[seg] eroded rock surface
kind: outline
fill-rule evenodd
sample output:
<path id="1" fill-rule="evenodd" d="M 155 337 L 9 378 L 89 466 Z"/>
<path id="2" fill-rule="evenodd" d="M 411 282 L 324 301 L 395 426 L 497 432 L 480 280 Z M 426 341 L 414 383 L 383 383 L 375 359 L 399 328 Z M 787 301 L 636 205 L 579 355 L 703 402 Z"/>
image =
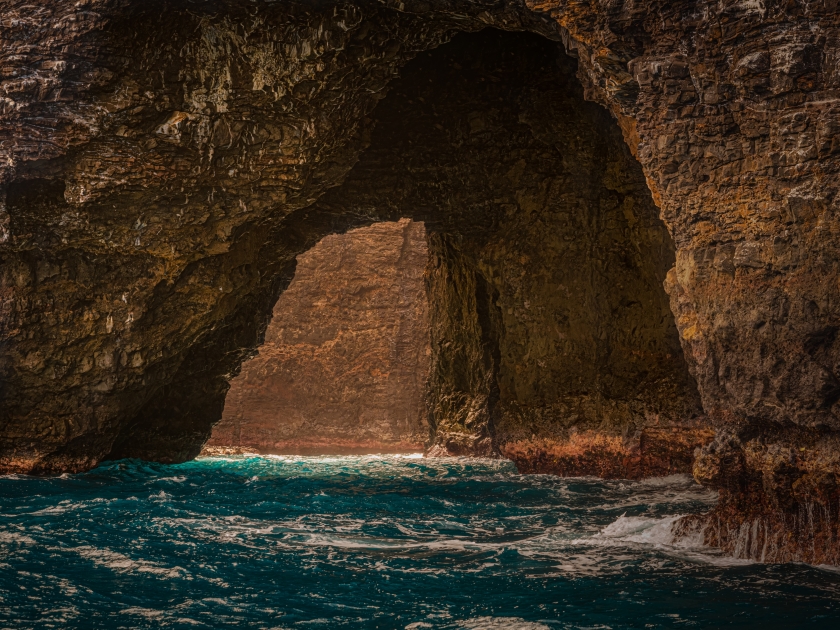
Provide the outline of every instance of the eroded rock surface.
<path id="1" fill-rule="evenodd" d="M 273 316 L 258 355 L 244 363 L 241 374 L 231 382 L 221 421 L 215 426 L 206 447 L 209 452 L 225 447 L 280 454 L 321 454 L 399 452 L 422 452 L 430 436 L 424 399 L 429 360 L 429 332 L 423 275 L 428 257 L 424 224 L 406 221 L 379 224 L 324 238 L 315 247 L 298 257 L 295 278 L 274 307 Z"/>
<path id="2" fill-rule="evenodd" d="M 664 281 L 689 373 L 695 379 L 707 425 L 722 431 L 697 459 L 696 476 L 723 493 L 717 522 L 735 532 L 760 516 L 777 523 L 801 559 L 835 561 L 800 540 L 792 519 L 819 509 L 838 523 L 836 442 L 840 429 L 840 307 L 838 303 L 838 170 L 840 166 L 840 10 L 836 0 L 596 3 L 567 0 L 318 1 L 197 3 L 156 0 L 1 0 L 0 22 L 0 465 L 4 471 L 49 472 L 86 469 L 107 456 L 138 456 L 176 462 L 195 455 L 220 415 L 228 381 L 263 334 L 271 306 L 292 275 L 294 257 L 328 234 L 396 216 L 396 209 L 327 201 L 324 192 L 342 187 L 376 131 L 374 110 L 407 62 L 462 32 L 490 26 L 545 34 L 576 58 L 584 97 L 607 107 L 641 169 L 674 245 L 674 264 Z M 541 381 L 529 366 L 522 377 L 505 374 L 501 324 L 527 331 L 512 282 L 490 271 L 514 269 L 514 256 L 502 251 L 506 231 L 522 243 L 539 233 L 542 188 L 538 154 L 517 177 L 529 193 L 510 201 L 510 215 L 471 213 L 442 204 L 412 210 L 409 216 L 430 220 L 442 270 L 463 271 L 486 307 L 464 310 L 463 320 L 475 322 L 466 360 L 476 367 L 454 409 L 476 411 L 437 416 L 456 430 L 470 420 L 464 443 L 493 444 L 493 413 L 538 424 L 543 416 L 510 413 L 501 392 L 550 403 L 550 396 L 517 388 Z M 625 231 L 611 226 L 601 238 L 618 244 L 610 255 L 622 259 L 635 242 L 650 296 L 667 257 L 651 258 L 650 217 Z M 639 336 L 621 333 L 632 319 L 619 317 L 618 331 L 580 344 L 573 356 L 606 357 L 610 377 L 621 376 L 624 360 L 598 344 L 642 339 L 666 325 L 652 324 Z M 611 318 L 612 287 L 593 304 L 585 329 Z M 487 110 L 463 129 L 492 135 L 497 119 Z M 630 378 L 614 380 L 622 402 L 644 378 L 632 369 Z M 530 279 L 544 242 L 536 239 L 522 268 Z M 533 340 L 520 338 L 510 356 L 530 362 Z M 614 407 L 645 418 L 654 398 L 642 396 L 638 406 Z M 611 204 L 585 216 L 621 219 Z M 602 255 L 579 257 L 580 267 L 617 258 Z M 536 433 L 515 439 L 527 450 L 544 437 Z M 418 179 L 396 178 L 398 198 Z M 496 161 L 472 177 L 499 176 Z M 538 102 L 546 86 L 524 86 Z M 551 121 L 522 122 L 552 132 Z M 652 353 L 664 358 L 664 332 Z M 547 224 L 546 241 L 559 234 Z M 472 244 L 458 239 L 478 232 Z M 618 186 L 631 185 L 623 171 Z"/>

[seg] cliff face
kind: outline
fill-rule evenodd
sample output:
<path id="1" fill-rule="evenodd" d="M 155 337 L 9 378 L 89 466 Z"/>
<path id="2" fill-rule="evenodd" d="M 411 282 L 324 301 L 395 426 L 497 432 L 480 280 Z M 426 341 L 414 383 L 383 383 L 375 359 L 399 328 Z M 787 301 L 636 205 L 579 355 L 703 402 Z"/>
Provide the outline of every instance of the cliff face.
<path id="1" fill-rule="evenodd" d="M 258 355 L 243 364 L 242 371 L 231 383 L 220 423 L 216 424 L 205 448 L 234 447 L 280 454 L 318 454 L 422 451 L 429 436 L 423 392 L 429 365 L 429 335 L 423 274 L 428 256 L 424 225 L 405 220 L 397 223 L 382 223 L 325 238 L 298 258 L 294 279 L 278 301 Z"/>
<path id="2" fill-rule="evenodd" d="M 824 551 L 836 540 L 840 374 L 837 171 L 840 166 L 840 8 L 835 0 L 595 3 L 572 0 L 464 0 L 380 2 L 216 2 L 0 0 L 0 464 L 5 471 L 48 472 L 85 469 L 108 456 L 138 456 L 177 462 L 196 454 L 220 415 L 228 382 L 263 335 L 272 305 L 292 277 L 294 258 L 328 234 L 403 215 L 428 221 L 436 261 L 429 290 L 452 308 L 432 307 L 434 419 L 444 445 L 481 451 L 494 442 L 516 444 L 511 454 L 559 472 L 586 469 L 586 461 L 618 461 L 621 467 L 684 465 L 683 455 L 645 458 L 645 444 L 706 442 L 699 423 L 718 432 L 695 461 L 695 476 L 722 493 L 717 532 L 706 536 L 732 550 L 744 531 L 780 531 L 790 558 L 837 562 Z M 451 144 L 434 162 L 411 158 L 412 144 L 403 142 L 402 162 L 445 174 L 440 195 L 413 170 L 391 170 L 389 196 L 352 188 L 377 152 L 374 136 L 388 113 L 377 108 L 409 61 L 462 33 L 490 26 L 540 33 L 575 57 L 582 94 L 565 78 L 564 110 L 530 108 L 518 94 L 553 105 L 557 82 L 530 79 L 509 92 L 476 91 L 475 118 L 436 121 Z M 674 341 L 667 316 L 657 323 L 659 278 L 665 270 L 665 285 L 688 372 L 696 383 L 705 419 L 692 417 L 691 390 L 679 360 L 666 358 Z M 639 187 L 639 170 L 612 140 L 617 128 L 639 166 L 671 240 L 666 239 Z M 569 384 L 576 371 L 545 359 L 564 351 L 587 375 L 579 388 Z M 447 318 L 470 324 L 462 340 L 446 339 Z M 471 143 L 488 160 L 445 161 Z M 602 104 L 613 117 L 587 112 L 583 99 Z M 512 111 L 529 130 L 532 138 L 517 139 Z M 761 536 L 749 533 L 748 554 L 760 554 Z M 593 384 L 586 366 L 595 361 L 604 377 Z M 541 286 L 570 288 L 568 302 Z M 458 177 L 471 192 L 450 196 Z M 490 71 L 484 84 L 508 81 Z M 443 141 L 428 131 L 424 147 Z M 589 305 L 586 318 L 572 290 Z M 414 112 L 426 112 L 418 93 Z M 578 199 L 579 214 L 565 211 Z"/>

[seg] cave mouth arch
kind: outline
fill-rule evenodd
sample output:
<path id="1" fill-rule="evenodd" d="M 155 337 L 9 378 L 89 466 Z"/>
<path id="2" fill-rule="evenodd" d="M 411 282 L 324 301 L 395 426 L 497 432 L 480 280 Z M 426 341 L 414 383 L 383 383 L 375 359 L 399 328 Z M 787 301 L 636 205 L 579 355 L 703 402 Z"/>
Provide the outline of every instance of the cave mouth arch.
<path id="1" fill-rule="evenodd" d="M 524 470 L 609 476 L 637 476 L 690 470 L 691 451 L 707 432 L 694 430 L 701 411 L 696 386 L 686 366 L 663 282 L 674 261 L 674 246 L 649 192 L 640 166 L 630 153 L 616 123 L 602 107 L 584 100 L 574 61 L 557 43 L 537 35 L 490 30 L 462 34 L 409 62 L 378 104 L 365 131 L 367 147 L 343 181 L 306 208 L 275 224 L 271 239 L 288 250 L 304 251 L 325 235 L 376 222 L 410 218 L 427 224 L 431 260 L 427 276 L 432 355 L 427 401 L 434 438 L 430 454 L 507 455 Z M 206 421 L 184 442 L 184 420 L 173 419 L 170 409 L 179 407 L 165 396 L 151 404 L 117 441 L 110 457 L 141 456 L 169 448 L 175 460 L 195 455 L 221 413 L 226 381 L 198 413 Z M 290 278 L 294 264 L 275 272 L 274 297 Z M 266 296 L 249 307 L 263 318 L 275 299 Z M 681 445 L 675 455 L 664 442 Z"/>

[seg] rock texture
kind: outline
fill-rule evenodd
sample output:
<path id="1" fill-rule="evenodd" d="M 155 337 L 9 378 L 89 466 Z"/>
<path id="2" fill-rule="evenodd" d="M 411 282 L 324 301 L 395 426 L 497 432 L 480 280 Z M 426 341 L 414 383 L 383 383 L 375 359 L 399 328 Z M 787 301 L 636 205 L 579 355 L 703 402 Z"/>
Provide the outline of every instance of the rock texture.
<path id="1" fill-rule="evenodd" d="M 298 259 L 294 279 L 278 301 L 258 355 L 243 364 L 242 371 L 231 383 L 221 421 L 215 426 L 205 449 L 232 447 L 265 453 L 288 454 L 324 454 L 422 451 L 429 437 L 424 396 L 429 363 L 429 333 L 423 276 L 428 256 L 424 224 L 405 220 L 397 223 L 382 223 L 325 238 Z"/>
<path id="2" fill-rule="evenodd" d="M 631 342 L 650 338 L 653 376 L 663 369 L 669 337 L 667 321 L 652 322 L 659 274 L 671 264 L 664 281 L 689 374 L 695 381 L 705 417 L 702 423 L 719 431 L 697 456 L 697 478 L 721 491 L 721 504 L 706 530 L 710 541 L 738 540 L 745 525 L 775 527 L 802 560 L 834 562 L 821 541 L 832 543 L 839 507 L 836 445 L 840 429 L 840 306 L 838 304 L 838 169 L 840 168 L 840 8 L 835 0 L 582 2 L 581 0 L 289 1 L 0 0 L 0 467 L 5 471 L 53 472 L 89 468 L 105 456 L 141 456 L 172 461 L 194 456 L 220 416 L 228 381 L 260 340 L 274 301 L 291 278 L 294 258 L 325 235 L 401 215 L 427 220 L 437 263 L 430 282 L 464 311 L 435 311 L 430 320 L 443 333 L 450 317 L 466 327 L 459 344 L 433 343 L 434 420 L 449 436 L 440 442 L 479 451 L 501 436 L 522 451 L 560 439 L 549 450 L 568 446 L 570 409 L 577 408 L 584 435 L 613 437 L 626 410 L 644 433 L 655 417 L 684 416 L 654 392 L 648 396 L 642 369 L 626 370 Z M 511 175 L 522 187 L 503 185 L 501 162 L 473 164 L 468 188 L 496 182 L 510 215 L 452 204 L 425 186 L 434 206 L 351 204 L 328 193 L 347 187 L 378 129 L 376 108 L 407 63 L 460 33 L 488 27 L 533 31 L 560 43 L 577 61 L 578 96 L 566 94 L 583 111 L 583 98 L 603 105 L 614 119 L 576 118 L 581 140 L 598 136 L 595 165 L 619 164 L 617 175 L 587 174 L 580 217 L 605 219 L 606 233 L 587 226 L 580 236 L 595 252 L 578 258 L 572 245 L 550 254 L 545 242 L 565 242 L 550 216 L 542 240 L 535 239 L 521 264 L 524 294 L 535 269 L 565 251 L 579 270 L 610 261 L 602 277 L 574 285 L 593 299 L 571 357 L 600 357 L 609 377 L 576 390 L 561 385 L 556 395 L 528 388 L 542 381 L 529 362 L 549 337 L 545 320 L 528 326 L 511 279 L 496 273 L 514 273 L 516 248 L 501 245 L 543 235 L 540 210 L 561 205 L 557 188 L 542 190 L 539 153 Z M 536 103 L 556 84 L 529 81 L 461 124 L 467 137 L 498 132 L 510 140 L 509 111 L 529 92 Z M 640 167 L 671 240 L 657 250 L 654 234 L 662 231 L 644 209 L 635 174 L 609 138 L 617 128 Z M 610 309 L 624 258 L 642 271 L 642 307 L 621 306 L 615 327 Z M 522 119 L 537 143 L 556 128 L 548 116 Z M 410 201 L 416 175 L 393 174 L 393 198 Z M 802 514 L 826 514 L 811 539 L 802 538 Z M 566 134 L 557 155 L 592 155 Z M 527 367 L 521 377 L 507 367 L 522 359 Z M 616 195 L 633 197 L 632 218 Z M 546 314 L 563 307 L 542 296 Z M 561 422 L 532 410 L 557 409 Z M 647 321 L 644 332 L 630 334 L 636 321 Z M 575 181 L 574 163 L 559 172 Z"/>
<path id="3" fill-rule="evenodd" d="M 642 428 L 630 440 L 617 436 L 607 428 L 570 433 L 567 439 L 561 440 L 541 438 L 514 442 L 504 445 L 504 454 L 515 462 L 522 473 L 556 474 L 562 476 L 596 476 L 609 479 L 637 479 L 690 472 L 692 468 L 694 451 L 712 441 L 715 432 L 711 429 L 702 427 L 663 426 L 652 425 Z"/>

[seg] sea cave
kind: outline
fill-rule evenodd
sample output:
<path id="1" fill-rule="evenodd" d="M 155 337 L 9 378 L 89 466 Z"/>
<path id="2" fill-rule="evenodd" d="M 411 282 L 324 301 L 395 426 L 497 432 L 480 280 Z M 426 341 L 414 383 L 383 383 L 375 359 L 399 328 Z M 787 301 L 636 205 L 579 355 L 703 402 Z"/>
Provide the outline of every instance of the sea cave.
<path id="1" fill-rule="evenodd" d="M 576 0 L 284 0 L 85 0 L 78 2 L 0 0 L 0 546 L 4 551 L 0 619 L 14 627 L 285 627 L 485 628 L 738 626 L 831 627 L 840 619 L 840 300 L 840 196 L 840 7 L 831 2 L 580 2 Z M 693 593 L 712 580 L 712 605 Z M 189 581 L 200 584 L 201 599 L 187 597 Z"/>

